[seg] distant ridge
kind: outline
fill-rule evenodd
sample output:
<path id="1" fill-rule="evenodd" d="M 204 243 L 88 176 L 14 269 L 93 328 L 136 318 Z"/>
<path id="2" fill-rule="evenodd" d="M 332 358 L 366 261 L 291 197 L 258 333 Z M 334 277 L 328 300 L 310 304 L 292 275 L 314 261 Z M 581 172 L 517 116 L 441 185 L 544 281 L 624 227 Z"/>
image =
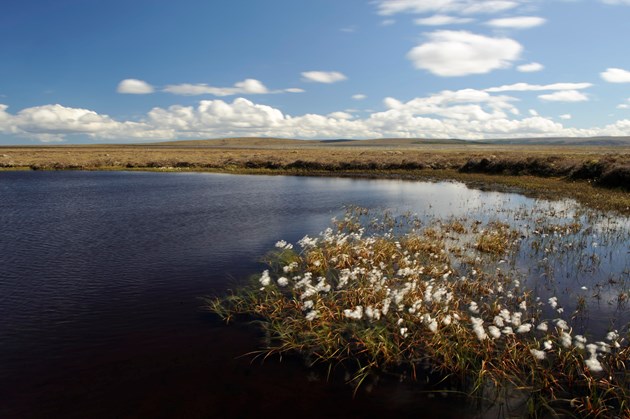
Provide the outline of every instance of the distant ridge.
<path id="1" fill-rule="evenodd" d="M 162 142 L 147 144 L 152 146 L 229 148 L 256 148 L 293 147 L 302 148 L 327 146 L 332 147 L 413 147 L 419 145 L 428 145 L 432 144 L 441 145 L 518 145 L 525 146 L 529 145 L 572 146 L 630 146 L 630 136 L 618 137 L 586 137 L 582 138 L 562 137 L 524 138 L 477 140 L 447 139 L 401 138 L 363 139 L 364 140 L 348 139 L 304 140 L 272 137 L 239 137 L 197 140 L 186 140 Z"/>
<path id="2" fill-rule="evenodd" d="M 574 146 L 578 145 L 589 146 L 630 146 L 630 136 L 617 137 L 607 136 L 608 137 L 603 136 L 599 137 L 585 137 L 581 138 L 567 137 L 528 138 L 506 139 L 502 139 L 486 140 L 485 142 L 490 144 L 517 145 L 570 145 Z"/>
<path id="3" fill-rule="evenodd" d="M 364 140 L 349 139 L 302 140 L 272 137 L 235 137 L 231 138 L 225 138 L 198 140 L 184 140 L 153 143 L 149 145 L 163 146 L 186 147 L 217 147 L 228 148 L 233 147 L 237 148 L 252 147 L 310 147 L 333 146 L 368 147 L 394 147 L 409 146 L 427 144 L 468 144 L 472 143 L 471 141 L 456 139 L 438 139 L 404 138 L 362 139 Z"/>

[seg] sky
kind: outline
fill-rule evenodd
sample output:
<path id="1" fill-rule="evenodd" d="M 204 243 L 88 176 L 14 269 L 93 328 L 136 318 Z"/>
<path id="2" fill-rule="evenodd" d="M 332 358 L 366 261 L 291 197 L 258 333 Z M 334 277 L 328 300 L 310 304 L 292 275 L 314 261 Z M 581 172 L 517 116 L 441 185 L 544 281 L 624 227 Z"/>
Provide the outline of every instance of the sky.
<path id="1" fill-rule="evenodd" d="M 589 136 L 630 136 L 630 0 L 143 0 L 2 0 L 0 19 L 0 144 L 85 143 L 139 143 L 151 141 L 253 136 L 311 139 L 404 137 L 480 139 L 526 137 Z"/>

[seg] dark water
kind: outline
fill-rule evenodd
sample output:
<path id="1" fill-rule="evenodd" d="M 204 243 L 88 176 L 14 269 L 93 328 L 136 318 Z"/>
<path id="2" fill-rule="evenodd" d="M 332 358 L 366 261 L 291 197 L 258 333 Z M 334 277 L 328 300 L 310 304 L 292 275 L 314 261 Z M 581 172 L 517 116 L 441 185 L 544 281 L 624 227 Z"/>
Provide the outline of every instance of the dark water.
<path id="1" fill-rule="evenodd" d="M 314 235 L 329 225 L 331 217 L 341 214 L 344 203 L 377 208 L 393 208 L 440 216 L 483 213 L 484 208 L 510 208 L 531 205 L 533 201 L 517 195 L 482 192 L 456 184 L 314 178 L 109 172 L 0 172 L 0 417 L 289 417 L 369 417 L 378 415 L 462 417 L 465 406 L 414 392 L 407 386 L 393 382 L 352 398 L 352 389 L 305 369 L 298 360 L 252 362 L 252 357 L 238 357 L 257 348 L 256 332 L 245 326 L 226 327 L 201 309 L 200 295 L 221 294 L 264 266 L 258 260 L 279 238 L 294 242 L 306 234 Z"/>

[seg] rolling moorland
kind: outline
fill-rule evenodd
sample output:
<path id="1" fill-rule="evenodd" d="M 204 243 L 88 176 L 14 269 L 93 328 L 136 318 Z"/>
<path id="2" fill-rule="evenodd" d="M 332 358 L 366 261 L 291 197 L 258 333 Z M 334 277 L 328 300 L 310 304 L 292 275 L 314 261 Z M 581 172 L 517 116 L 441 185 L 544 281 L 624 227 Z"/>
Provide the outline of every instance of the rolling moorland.
<path id="1" fill-rule="evenodd" d="M 630 137 L 504 139 L 480 142 L 452 139 L 437 140 L 415 139 L 333 140 L 304 140 L 252 137 L 181 141 L 124 145 L 111 144 L 39 146 L 0 146 L 0 170 L 141 170 L 164 171 L 203 171 L 244 174 L 270 174 L 393 178 L 415 180 L 458 180 L 476 187 L 514 191 L 544 198 L 569 197 L 595 208 L 609 209 L 628 214 L 630 207 Z"/>

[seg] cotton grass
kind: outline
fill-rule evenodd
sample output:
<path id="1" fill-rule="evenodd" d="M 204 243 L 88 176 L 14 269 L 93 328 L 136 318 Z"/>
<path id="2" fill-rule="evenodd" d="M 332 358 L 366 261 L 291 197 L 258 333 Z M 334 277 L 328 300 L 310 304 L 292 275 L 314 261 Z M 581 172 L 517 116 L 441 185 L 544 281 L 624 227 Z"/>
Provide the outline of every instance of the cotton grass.
<path id="1" fill-rule="evenodd" d="M 544 304 L 522 285 L 517 271 L 508 271 L 505 267 L 520 245 L 519 234 L 504 223 L 457 222 L 420 229 L 420 222 L 412 217 L 394 217 L 386 213 L 379 222 L 362 208 L 350 208 L 344 218 L 316 237 L 304 236 L 295 247 L 281 240 L 269 258 L 269 268 L 253 279 L 254 285 L 225 298 L 210 300 L 210 309 L 228 320 L 243 314 L 258 319 L 271 340 L 263 352 L 267 356 L 275 354 L 301 354 L 314 363 L 324 363 L 352 370 L 351 383 L 358 387 L 368 376 L 407 368 L 415 377 L 420 370 L 458 381 L 461 389 L 474 397 L 494 397 L 507 391 L 523 393 L 532 415 L 547 409 L 564 409 L 570 406 L 575 413 L 601 416 L 630 415 L 628 403 L 630 380 L 627 373 L 629 352 L 627 340 L 617 330 L 606 333 L 605 341 L 593 342 L 585 335 L 574 335 L 569 319 L 558 317 L 559 300 L 554 295 Z M 553 313 L 555 317 L 545 318 L 546 313 Z"/>

